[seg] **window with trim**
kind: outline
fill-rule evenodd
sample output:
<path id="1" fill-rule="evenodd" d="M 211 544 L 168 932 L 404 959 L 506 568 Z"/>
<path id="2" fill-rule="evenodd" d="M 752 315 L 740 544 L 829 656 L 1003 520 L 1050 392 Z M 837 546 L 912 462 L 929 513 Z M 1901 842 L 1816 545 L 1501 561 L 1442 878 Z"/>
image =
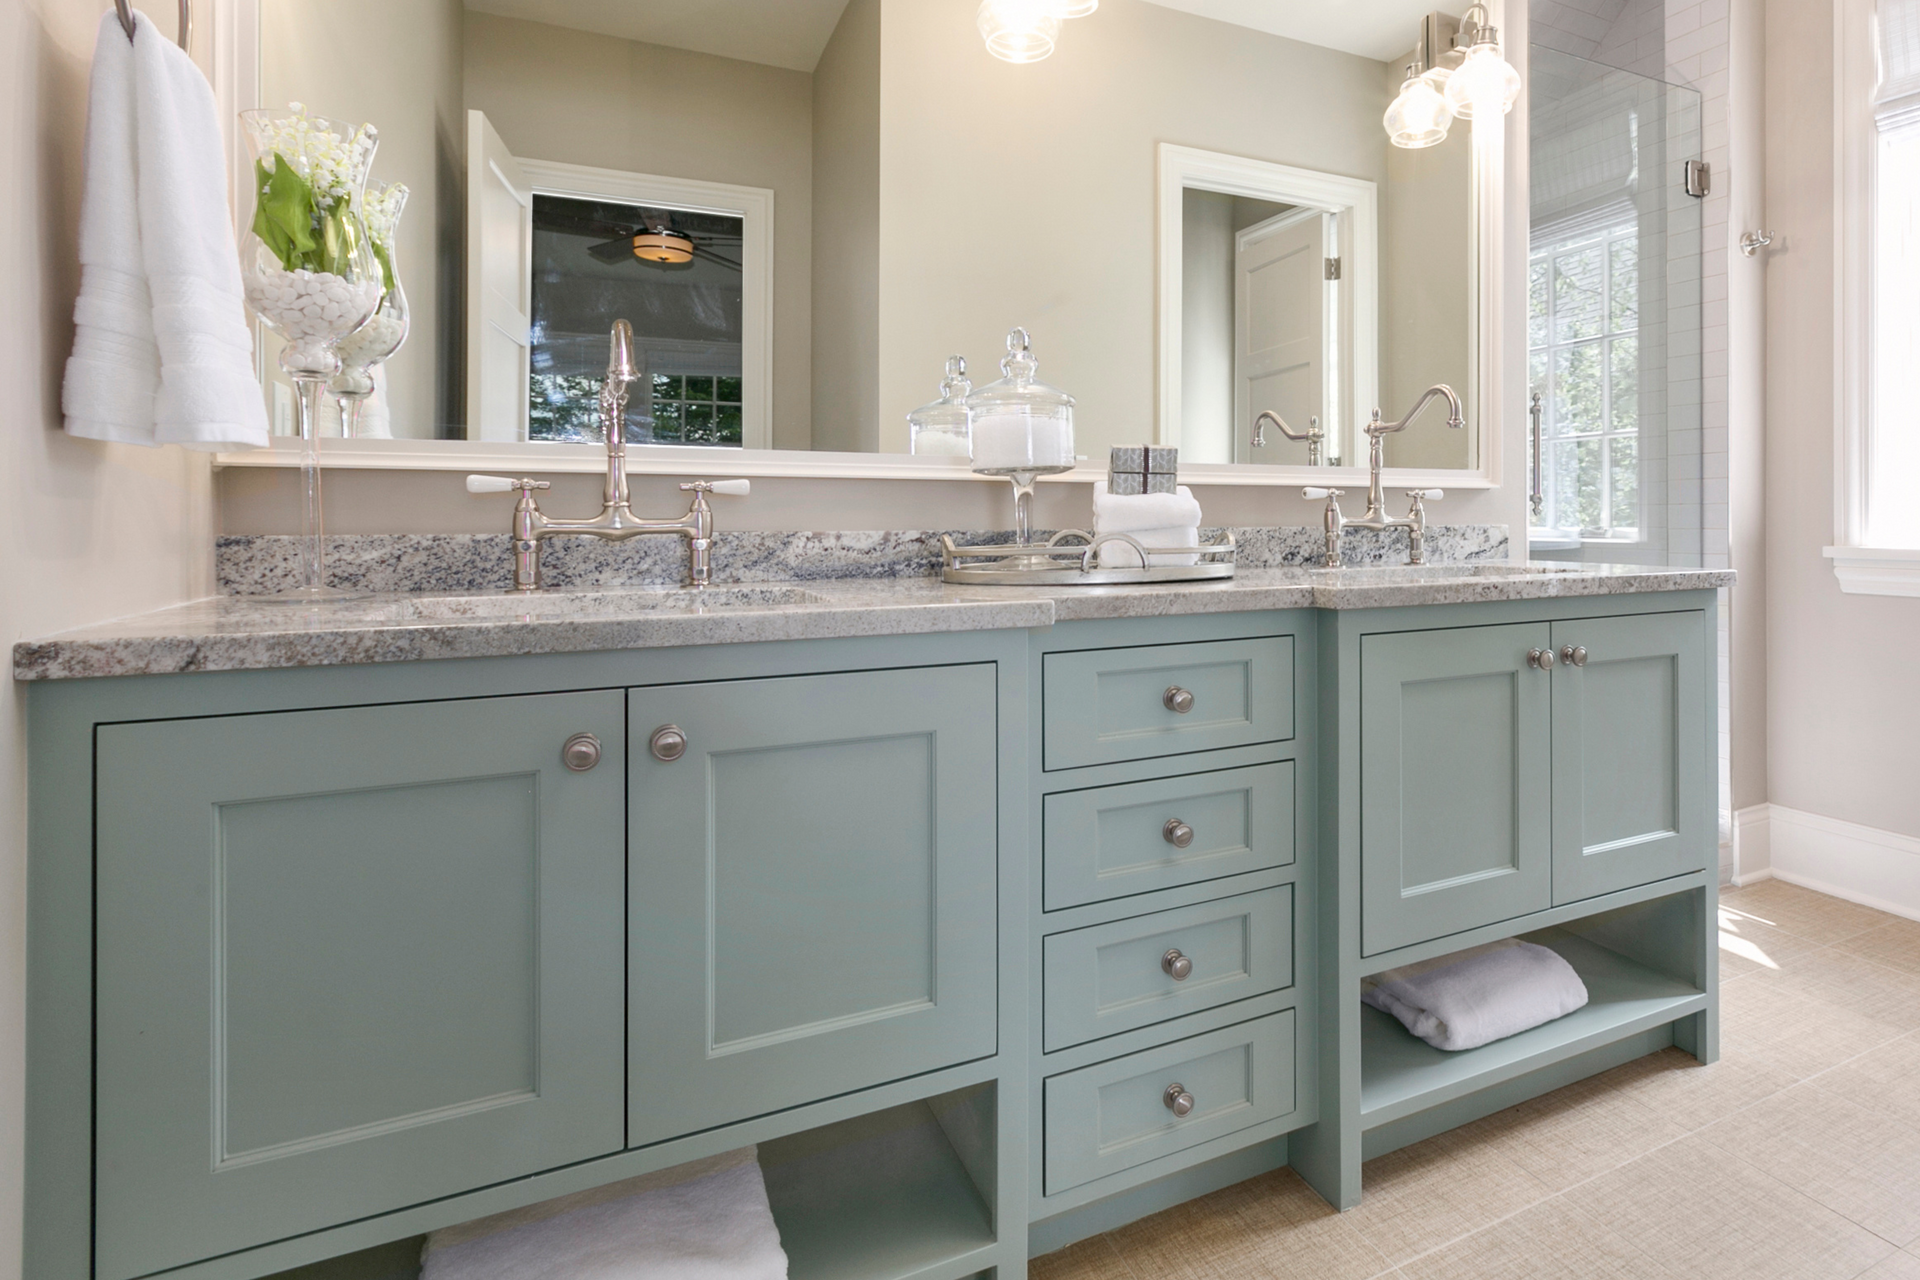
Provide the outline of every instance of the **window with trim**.
<path id="1" fill-rule="evenodd" d="M 1637 225 L 1630 208 L 1623 219 L 1558 235 L 1548 232 L 1533 243 L 1529 269 L 1529 391 L 1542 394 L 1542 510 L 1531 522 L 1538 528 L 1577 532 L 1583 540 L 1638 541 L 1642 524 L 1639 446 L 1639 250 Z"/>

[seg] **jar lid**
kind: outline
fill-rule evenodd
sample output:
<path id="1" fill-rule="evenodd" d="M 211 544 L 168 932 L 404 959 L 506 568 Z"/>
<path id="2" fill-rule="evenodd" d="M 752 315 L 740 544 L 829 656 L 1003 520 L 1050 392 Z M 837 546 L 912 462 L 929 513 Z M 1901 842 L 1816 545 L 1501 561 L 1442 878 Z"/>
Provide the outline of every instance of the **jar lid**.
<path id="1" fill-rule="evenodd" d="M 1070 410 L 1074 403 L 1073 398 L 1036 378 L 1037 362 L 1031 352 L 1030 334 L 1022 327 L 1015 327 L 1007 337 L 1007 353 L 1000 365 L 1004 377 L 973 393 L 968 403 L 977 410 L 986 407 L 1002 409 L 1024 406 L 1035 412 L 1053 413 L 1063 409 Z"/>

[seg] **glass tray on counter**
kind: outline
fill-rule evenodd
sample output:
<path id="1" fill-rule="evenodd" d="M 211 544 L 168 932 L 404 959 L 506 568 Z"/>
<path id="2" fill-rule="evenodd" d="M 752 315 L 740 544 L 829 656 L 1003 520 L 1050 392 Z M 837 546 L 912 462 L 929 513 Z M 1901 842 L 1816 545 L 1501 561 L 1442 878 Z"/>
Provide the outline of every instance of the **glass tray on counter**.
<path id="1" fill-rule="evenodd" d="M 1057 532 L 1044 544 L 956 545 L 950 536 L 942 535 L 943 579 L 947 583 L 983 585 L 1118 585 L 1230 579 L 1235 574 L 1237 549 L 1231 534 L 1223 534 L 1221 541 L 1186 547 L 1156 547 L 1144 545 L 1128 533 L 1095 536 L 1083 530 L 1069 529 Z M 1143 568 L 1101 568 L 1098 564 L 1099 548 L 1108 545 L 1127 545 L 1140 555 Z M 1191 565 L 1153 565 L 1152 557 L 1170 555 L 1197 556 Z"/>

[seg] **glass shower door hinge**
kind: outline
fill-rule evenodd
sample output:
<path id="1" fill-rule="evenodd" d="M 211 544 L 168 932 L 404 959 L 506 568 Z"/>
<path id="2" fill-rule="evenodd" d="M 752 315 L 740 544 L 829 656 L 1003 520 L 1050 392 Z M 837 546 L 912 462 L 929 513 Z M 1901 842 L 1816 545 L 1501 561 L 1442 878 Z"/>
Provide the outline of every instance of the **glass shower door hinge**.
<path id="1" fill-rule="evenodd" d="M 1711 183 L 1711 165 L 1703 160 L 1689 160 L 1685 162 L 1684 188 L 1687 195 L 1697 198 L 1704 198 L 1709 194 Z"/>

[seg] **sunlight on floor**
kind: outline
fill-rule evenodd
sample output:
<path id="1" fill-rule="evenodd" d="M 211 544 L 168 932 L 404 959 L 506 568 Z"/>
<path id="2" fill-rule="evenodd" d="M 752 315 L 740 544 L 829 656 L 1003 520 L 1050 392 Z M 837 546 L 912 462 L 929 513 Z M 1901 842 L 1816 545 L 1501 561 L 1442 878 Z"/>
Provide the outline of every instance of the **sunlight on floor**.
<path id="1" fill-rule="evenodd" d="M 1771 925 L 1770 921 L 1722 906 L 1719 910 L 1719 948 L 1723 951 L 1768 968 L 1778 970 L 1780 966 L 1754 941 L 1740 936 L 1740 923 L 1746 919 L 1760 924 Z"/>

